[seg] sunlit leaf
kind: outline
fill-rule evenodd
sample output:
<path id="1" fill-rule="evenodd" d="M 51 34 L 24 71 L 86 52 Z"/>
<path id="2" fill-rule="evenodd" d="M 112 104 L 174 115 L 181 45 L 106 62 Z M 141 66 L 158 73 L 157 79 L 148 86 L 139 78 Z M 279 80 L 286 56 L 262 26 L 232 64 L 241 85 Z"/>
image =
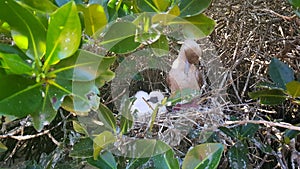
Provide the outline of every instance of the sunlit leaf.
<path id="1" fill-rule="evenodd" d="M 222 144 L 216 143 L 205 143 L 207 144 L 202 144 L 195 147 L 193 149 L 189 150 L 185 157 L 182 165 L 182 169 L 191 169 L 189 168 L 197 169 L 201 169 L 208 168 L 212 169 L 217 168 L 218 165 L 224 149 L 224 147 Z"/>
<path id="2" fill-rule="evenodd" d="M 51 1 L 47 0 L 45 2 L 44 0 L 42 4 L 40 0 L 21 0 L 19 1 L 31 7 L 32 8 L 39 10 L 43 12 L 51 13 L 52 12 L 56 10 L 57 9 L 57 5 L 56 7 Z"/>
<path id="3" fill-rule="evenodd" d="M 95 34 L 99 29 L 104 27 L 107 23 L 106 15 L 104 9 L 101 5 L 97 4 L 91 4 L 86 7 L 82 5 L 79 5 L 78 8 L 79 11 L 83 12 L 85 28 L 86 33 L 91 36 Z"/>
<path id="4" fill-rule="evenodd" d="M 159 12 L 159 8 L 158 10 L 157 8 L 153 1 L 151 0 L 144 0 L 142 1 L 136 1 L 136 4 L 140 11 L 143 12 Z"/>
<path id="5" fill-rule="evenodd" d="M 180 14 L 180 10 L 178 6 L 179 5 L 174 5 L 168 12 L 168 14 L 176 16 L 179 16 Z"/>
<path id="6" fill-rule="evenodd" d="M 185 28 L 184 26 L 184 35 L 185 33 L 187 37 L 191 37 L 192 38 L 193 36 L 198 37 L 204 37 L 210 35 L 214 29 L 216 22 L 212 19 L 203 14 L 199 14 L 191 17 L 185 18 L 185 20 L 189 21 L 191 25 L 187 24 Z M 196 32 L 194 27 L 192 27 L 192 25 L 196 27 L 198 29 Z"/>
<path id="7" fill-rule="evenodd" d="M 291 4 L 295 7 L 300 7 L 300 0 L 288 0 L 290 4 Z"/>
<path id="8" fill-rule="evenodd" d="M 293 98 L 300 97 L 300 82 L 296 81 L 292 81 L 286 84 L 287 91 Z"/>
<path id="9" fill-rule="evenodd" d="M 270 89 L 272 90 L 265 89 L 267 90 L 263 90 L 254 92 L 250 92 L 249 95 L 251 98 L 256 99 L 260 99 L 260 103 L 263 104 L 270 105 L 274 105 L 283 103 L 286 99 L 286 95 L 285 95 L 284 91 L 283 91 L 279 89 Z"/>
<path id="10" fill-rule="evenodd" d="M 0 143 L 0 153 L 7 151 L 8 148 L 1 142 Z"/>
<path id="11" fill-rule="evenodd" d="M 180 12 L 180 16 L 184 17 L 189 16 L 187 17 L 197 15 L 201 13 L 206 9 L 208 8 L 211 2 L 211 0 L 181 0 L 179 4 Z"/>
<path id="12" fill-rule="evenodd" d="M 136 42 L 135 41 L 135 35 L 137 27 L 132 23 L 128 22 L 118 22 L 113 24 L 108 28 L 108 30 L 104 36 L 104 40 L 102 43 L 105 48 L 113 52 L 118 53 L 127 53 L 132 51 L 139 47 L 140 43 Z"/>
<path id="13" fill-rule="evenodd" d="M 57 10 L 51 15 L 47 33 L 47 41 L 46 60 L 43 68 L 44 70 L 49 69 L 49 66 L 57 63 L 61 60 L 71 56 L 71 55 L 75 53 L 79 46 L 81 39 L 81 26 L 79 16 L 78 17 L 76 6 L 74 2 L 70 2 Z"/>
<path id="14" fill-rule="evenodd" d="M 276 58 L 272 58 L 271 62 L 269 66 L 269 74 L 273 82 L 279 87 L 283 89 L 286 89 L 286 84 L 294 80 L 294 73 L 292 69 L 286 64 L 282 62 Z"/>
<path id="15" fill-rule="evenodd" d="M 29 64 L 25 62 L 24 61 L 19 55 L 15 54 L 10 54 L 0 53 L 0 59 L 4 60 L 2 62 L 2 66 L 5 68 L 7 73 L 18 74 L 25 74 L 32 75 L 33 70 L 31 66 L 29 66 Z M 1 60 L 0 61 L 1 63 Z"/>
<path id="16" fill-rule="evenodd" d="M 41 58 L 44 54 L 46 49 L 45 40 L 46 42 L 46 30 L 42 23 L 28 10 L 20 5 L 14 0 L 4 0 L 0 2 L 0 20 L 6 21 L 10 25 L 12 32 L 12 36 L 17 46 L 26 51 L 27 56 L 36 61 Z"/>
<path id="17" fill-rule="evenodd" d="M 94 160 L 97 160 L 99 155 L 101 151 L 102 150 L 106 148 L 108 146 L 116 141 L 116 139 L 114 135 L 112 135 L 114 134 L 108 131 L 105 131 L 96 136 L 93 140 L 94 144 L 93 145 L 94 150 L 93 154 Z"/>
<path id="18" fill-rule="evenodd" d="M 88 136 L 88 132 L 87 132 L 86 128 L 77 121 L 73 120 L 72 122 L 74 130 L 78 133 L 83 134 L 87 136 Z"/>
<path id="19" fill-rule="evenodd" d="M 171 4 L 171 1 L 169 0 L 152 0 L 156 7 L 160 12 L 162 12 L 166 11 Z"/>

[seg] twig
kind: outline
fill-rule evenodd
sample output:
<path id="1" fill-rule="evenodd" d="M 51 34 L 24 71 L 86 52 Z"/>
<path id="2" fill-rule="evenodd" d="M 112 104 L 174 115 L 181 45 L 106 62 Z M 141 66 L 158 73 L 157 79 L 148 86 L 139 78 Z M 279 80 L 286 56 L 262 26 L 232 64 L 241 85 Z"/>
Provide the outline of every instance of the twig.
<path id="1" fill-rule="evenodd" d="M 240 103 L 243 103 L 242 100 L 239 95 L 236 87 L 234 83 L 234 81 L 232 75 L 232 71 L 230 71 L 229 74 L 229 76 L 231 83 L 232 86 L 236 96 Z"/>
<path id="2" fill-rule="evenodd" d="M 288 123 L 284 123 L 278 122 L 280 123 L 273 122 L 262 120 L 245 120 L 241 121 L 225 121 L 225 125 L 239 124 L 241 125 L 249 123 L 256 124 L 262 124 L 274 127 L 280 127 L 292 130 L 300 131 L 300 127 L 295 126 Z"/>
<path id="3" fill-rule="evenodd" d="M 263 11 L 268 12 L 277 16 L 285 20 L 289 21 L 293 20 L 296 16 L 297 15 L 289 16 L 285 16 L 278 13 L 272 10 L 268 9 L 261 9 L 261 11 Z"/>
<path id="4" fill-rule="evenodd" d="M 252 71 L 254 66 L 254 60 L 255 60 L 254 58 L 251 62 L 251 64 L 248 74 L 244 87 L 241 94 L 241 97 L 244 97 L 246 90 L 248 86 L 249 80 L 251 76 Z"/>

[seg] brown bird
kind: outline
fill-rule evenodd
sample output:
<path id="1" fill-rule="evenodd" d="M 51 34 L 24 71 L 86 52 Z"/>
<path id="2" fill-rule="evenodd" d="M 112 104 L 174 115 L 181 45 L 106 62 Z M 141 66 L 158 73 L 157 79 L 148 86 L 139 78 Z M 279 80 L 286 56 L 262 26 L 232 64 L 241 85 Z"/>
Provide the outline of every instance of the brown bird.
<path id="1" fill-rule="evenodd" d="M 200 58 L 202 54 L 202 50 L 199 46 L 194 40 L 188 39 L 189 40 L 185 40 L 181 48 L 178 56 L 176 60 L 173 62 L 171 70 L 169 72 L 167 79 L 172 94 L 179 90 L 180 91 L 187 89 L 199 90 L 202 85 L 202 78 L 196 65 L 200 64 Z"/>

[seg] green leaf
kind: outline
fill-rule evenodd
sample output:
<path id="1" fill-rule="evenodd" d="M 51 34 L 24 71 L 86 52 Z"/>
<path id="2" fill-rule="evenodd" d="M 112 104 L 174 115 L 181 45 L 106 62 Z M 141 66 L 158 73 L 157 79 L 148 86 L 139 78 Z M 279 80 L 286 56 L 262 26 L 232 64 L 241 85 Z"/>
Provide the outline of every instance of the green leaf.
<path id="1" fill-rule="evenodd" d="M 78 121 L 73 120 L 72 123 L 74 129 L 77 133 L 84 134 L 86 136 L 88 136 L 89 135 L 85 127 L 86 126 L 81 125 Z"/>
<path id="2" fill-rule="evenodd" d="M 232 138 L 237 138 L 237 132 L 236 134 L 235 129 L 231 129 L 230 127 L 230 129 L 226 127 L 219 127 L 220 130 L 228 136 Z"/>
<path id="3" fill-rule="evenodd" d="M 93 155 L 94 160 L 97 160 L 100 152 L 111 144 L 115 142 L 116 140 L 115 136 L 113 135 L 114 134 L 108 131 L 105 131 L 96 136 L 93 140 L 94 144 L 93 145 L 94 150 Z"/>
<path id="4" fill-rule="evenodd" d="M 287 82 L 286 86 L 288 94 L 289 94 L 294 98 L 300 97 L 300 82 L 296 81 L 292 81 L 288 83 Z"/>
<path id="5" fill-rule="evenodd" d="M 133 51 L 140 46 L 140 43 L 136 42 L 135 41 L 135 35 L 137 27 L 132 23 L 128 22 L 119 22 L 112 24 L 108 29 L 108 30 L 104 36 L 104 40 L 101 44 L 107 49 L 113 52 L 118 53 L 128 53 Z"/>
<path id="6" fill-rule="evenodd" d="M 105 169 L 117 169 L 117 164 L 114 157 L 112 153 L 108 151 L 106 151 L 99 156 L 101 157 L 96 160 L 92 159 L 94 158 L 89 158 L 87 161 L 89 164 L 98 168 Z"/>
<path id="7" fill-rule="evenodd" d="M 44 1 L 43 2 L 42 4 L 40 0 L 21 0 L 19 1 L 31 7 L 32 8 L 36 9 L 40 11 L 49 13 L 53 12 L 57 9 L 57 5 L 56 7 L 51 1 L 48 0 Z"/>
<path id="8" fill-rule="evenodd" d="M 46 60 L 44 64 L 43 70 L 48 70 L 50 65 L 57 64 L 61 60 L 71 56 L 76 52 L 80 44 L 81 38 L 81 27 L 80 20 L 78 15 L 76 6 L 74 2 L 69 2 L 57 10 L 50 16 L 50 20 L 47 33 L 47 43 L 46 56 Z"/>
<path id="9" fill-rule="evenodd" d="M 171 1 L 169 0 L 152 0 L 156 7 L 160 12 L 162 12 L 166 11 L 171 4 Z"/>
<path id="10" fill-rule="evenodd" d="M 125 134 L 132 128 L 133 124 L 133 117 L 130 110 L 131 110 L 132 103 L 134 103 L 129 98 L 123 97 L 122 101 L 121 110 L 121 114 L 120 125 L 121 133 L 124 134 Z"/>
<path id="11" fill-rule="evenodd" d="M 0 153 L 7 151 L 8 148 L 1 142 L 0 143 Z"/>
<path id="12" fill-rule="evenodd" d="M 0 73 L 0 88 L 6 90 L 0 90 L 0 114 L 10 115 L 18 117 L 24 117 L 30 114 L 30 113 L 37 112 L 40 107 L 41 107 L 42 99 L 42 94 L 41 90 L 42 84 L 35 84 L 35 81 L 30 79 L 25 78 L 21 76 L 11 75 L 1 75 Z"/>
<path id="13" fill-rule="evenodd" d="M 93 142 L 91 138 L 87 137 L 88 138 L 82 138 L 74 145 L 72 150 L 71 151 L 69 156 L 71 157 L 78 158 L 88 158 L 93 157 Z"/>
<path id="14" fill-rule="evenodd" d="M 240 134 L 242 138 L 246 138 L 248 139 L 252 138 L 259 128 L 259 125 L 257 124 L 253 124 L 249 123 L 249 124 L 242 125 L 240 130 Z"/>
<path id="15" fill-rule="evenodd" d="M 179 169 L 179 163 L 178 159 L 175 158 L 174 155 L 175 157 L 173 150 L 171 149 L 162 154 L 154 156 L 153 159 L 154 164 L 155 168 L 164 169 Z"/>
<path id="16" fill-rule="evenodd" d="M 248 154 L 248 150 L 246 145 L 241 142 L 237 142 L 236 144 L 229 149 L 228 154 L 230 166 L 233 169 L 249 168 L 248 167 L 249 164 L 247 155 Z"/>
<path id="17" fill-rule="evenodd" d="M 41 58 L 42 58 L 45 53 L 46 47 L 45 43 L 46 39 L 46 30 L 42 23 L 29 11 L 25 8 L 20 5 L 14 0 L 4 0 L 0 2 L 0 20 L 6 21 L 10 25 L 12 32 L 12 36 L 16 45 L 20 48 L 25 50 L 28 57 L 37 62 Z"/>
<path id="18" fill-rule="evenodd" d="M 295 7 L 300 7 L 300 0 L 288 0 L 290 4 L 294 6 Z"/>
<path id="19" fill-rule="evenodd" d="M 255 92 L 250 92 L 249 95 L 252 99 L 256 99 L 260 98 L 260 103 L 263 104 L 270 105 L 274 105 L 283 103 L 286 99 L 287 98 L 284 92 L 285 91 L 283 91 L 279 89 L 270 89 L 272 90 L 265 89 L 267 90 L 263 90 Z"/>
<path id="20" fill-rule="evenodd" d="M 154 54 L 159 57 L 161 56 L 165 56 L 169 54 L 169 49 L 168 40 L 166 36 L 165 35 L 161 35 L 159 39 L 155 42 L 150 45 L 151 49 L 152 49 Z"/>
<path id="21" fill-rule="evenodd" d="M 190 24 L 185 25 L 183 32 L 184 30 L 184 35 L 185 33 L 187 37 L 189 37 L 193 38 L 193 36 L 198 37 L 204 37 L 210 35 L 214 29 L 216 22 L 212 19 L 203 14 L 201 14 L 190 17 L 184 19 L 190 22 Z M 198 29 L 196 32 L 194 26 Z"/>
<path id="22" fill-rule="evenodd" d="M 142 12 L 159 12 L 159 11 L 153 1 L 154 0 L 144 0 L 142 1 L 136 1 L 136 5 L 138 9 Z"/>
<path id="23" fill-rule="evenodd" d="M 190 168 L 199 169 L 209 168 L 212 169 L 217 168 L 218 165 L 223 151 L 224 149 L 223 145 L 218 143 L 206 143 L 204 144 L 203 144 L 196 146 L 187 152 L 186 157 L 185 157 L 182 165 L 182 169 L 192 169 Z"/>
<path id="24" fill-rule="evenodd" d="M 211 0 L 181 0 L 180 5 L 179 3 L 180 12 L 181 12 L 180 16 L 182 17 L 191 16 L 197 15 L 201 13 L 206 9 L 208 8 L 211 2 Z"/>
<path id="25" fill-rule="evenodd" d="M 86 7 L 82 5 L 78 5 L 78 10 L 82 12 L 83 12 L 85 28 L 86 33 L 91 36 L 95 34 L 99 29 L 104 27 L 107 23 L 106 15 L 104 9 L 101 5 L 97 4 L 91 4 Z"/>
<path id="26" fill-rule="evenodd" d="M 113 132 L 116 133 L 116 120 L 113 114 L 110 109 L 105 106 L 104 104 L 100 103 L 98 114 L 99 119 L 104 123 L 105 127 L 106 127 Z"/>
<path id="27" fill-rule="evenodd" d="M 276 58 L 272 58 L 271 62 L 269 66 L 269 74 L 273 82 L 279 87 L 283 89 L 286 89 L 286 84 L 294 80 L 294 73 L 292 69 L 286 64 L 282 62 Z"/>
<path id="28" fill-rule="evenodd" d="M 33 71 L 32 67 L 24 61 L 19 55 L 15 54 L 10 54 L 0 53 L 0 59 L 3 58 L 2 65 L 6 70 L 7 73 L 12 74 L 18 74 L 22 75 L 23 74 L 32 75 Z"/>

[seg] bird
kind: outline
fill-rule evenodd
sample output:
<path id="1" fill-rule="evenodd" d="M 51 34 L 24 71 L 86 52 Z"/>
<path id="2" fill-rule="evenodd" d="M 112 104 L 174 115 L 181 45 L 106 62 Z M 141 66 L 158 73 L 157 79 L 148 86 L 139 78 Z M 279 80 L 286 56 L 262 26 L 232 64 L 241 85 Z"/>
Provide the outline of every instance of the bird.
<path id="1" fill-rule="evenodd" d="M 164 95 L 159 91 L 153 91 L 148 94 L 147 92 L 140 90 L 134 96 L 136 99 L 133 103 L 130 110 L 134 117 L 136 121 L 140 121 L 144 122 L 150 117 L 157 106 L 159 106 L 158 109 L 158 113 L 162 113 L 167 111 L 166 107 L 161 105 L 162 100 L 164 99 Z"/>
<path id="2" fill-rule="evenodd" d="M 176 93 L 177 91 L 181 91 L 185 89 L 200 90 L 200 88 L 202 84 L 202 78 L 198 68 L 197 69 L 197 65 L 199 65 L 201 56 L 202 56 L 202 50 L 198 44 L 193 40 L 192 39 L 189 39 L 185 40 L 179 52 L 178 56 L 174 61 L 170 70 L 168 74 L 167 81 L 168 84 L 172 94 Z"/>

